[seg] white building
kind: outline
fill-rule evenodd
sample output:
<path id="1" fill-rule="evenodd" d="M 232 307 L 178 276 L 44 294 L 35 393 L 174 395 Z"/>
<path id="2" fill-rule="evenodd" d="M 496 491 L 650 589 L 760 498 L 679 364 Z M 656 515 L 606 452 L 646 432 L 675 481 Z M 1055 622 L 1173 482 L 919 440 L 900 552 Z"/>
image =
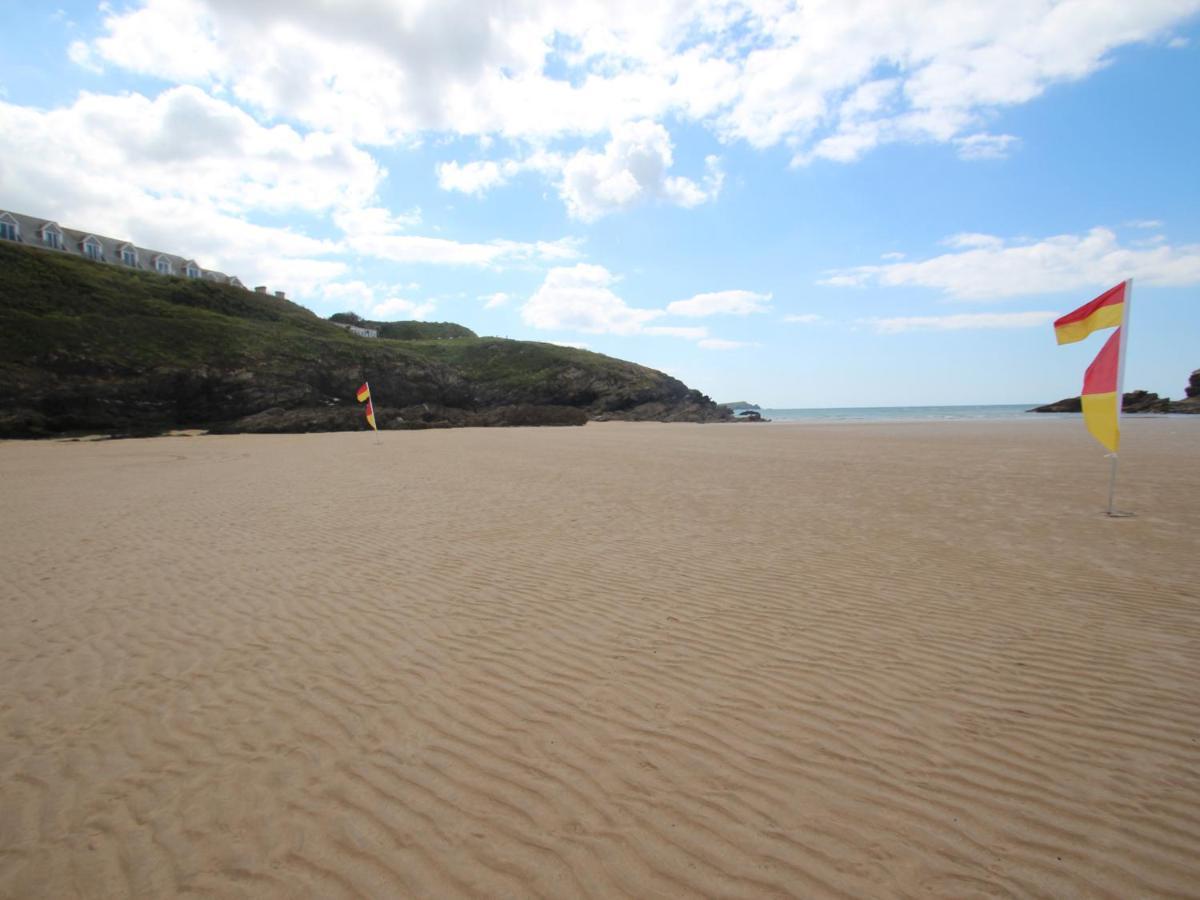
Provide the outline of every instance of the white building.
<path id="1" fill-rule="evenodd" d="M 378 338 L 378 330 L 373 328 L 369 328 L 347 323 L 337 322 L 330 322 L 333 324 L 348 331 L 354 335 L 366 338 Z"/>
<path id="2" fill-rule="evenodd" d="M 78 255 L 98 262 L 168 275 L 190 278 L 201 278 L 218 283 L 244 287 L 238 277 L 202 268 L 192 259 L 136 246 L 129 242 L 87 232 L 62 227 L 55 222 L 0 209 L 0 239 Z"/>

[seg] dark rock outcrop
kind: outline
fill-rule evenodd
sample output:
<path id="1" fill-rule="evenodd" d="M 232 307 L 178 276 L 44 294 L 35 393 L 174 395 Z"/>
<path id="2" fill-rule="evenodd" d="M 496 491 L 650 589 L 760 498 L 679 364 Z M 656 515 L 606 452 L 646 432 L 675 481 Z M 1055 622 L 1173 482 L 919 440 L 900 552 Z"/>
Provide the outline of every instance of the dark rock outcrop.
<path id="1" fill-rule="evenodd" d="M 1189 393 L 1187 399 L 1175 401 L 1160 396 L 1156 393 L 1142 390 L 1123 393 L 1122 402 L 1122 412 L 1131 414 L 1144 413 L 1162 413 L 1185 414 L 1200 413 L 1200 395 Z M 1079 413 L 1082 409 L 1081 397 L 1071 397 L 1027 411 L 1039 413 Z M 1192 381 L 1187 390 L 1192 391 L 1200 375 L 1199 371 L 1192 374 Z"/>
<path id="2" fill-rule="evenodd" d="M 1082 408 L 1081 397 L 1077 397 L 1067 398 L 1028 410 L 1028 412 L 1043 413 L 1080 413 Z"/>

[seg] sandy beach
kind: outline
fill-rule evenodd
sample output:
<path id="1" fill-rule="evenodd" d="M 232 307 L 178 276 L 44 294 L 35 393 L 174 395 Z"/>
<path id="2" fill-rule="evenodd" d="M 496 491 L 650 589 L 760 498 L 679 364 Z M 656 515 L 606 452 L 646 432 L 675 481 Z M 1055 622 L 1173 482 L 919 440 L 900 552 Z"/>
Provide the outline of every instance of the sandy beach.
<path id="1" fill-rule="evenodd" d="M 1127 422 L 1118 504 L 1136 517 L 1105 518 L 1108 463 L 1078 421 L 732 426 L 609 423 L 558 429 L 482 429 L 294 436 L 183 436 L 133 441 L 0 443 L 0 786 L 0 897 L 555 897 L 1200 897 L 1200 421 L 1160 417 Z"/>

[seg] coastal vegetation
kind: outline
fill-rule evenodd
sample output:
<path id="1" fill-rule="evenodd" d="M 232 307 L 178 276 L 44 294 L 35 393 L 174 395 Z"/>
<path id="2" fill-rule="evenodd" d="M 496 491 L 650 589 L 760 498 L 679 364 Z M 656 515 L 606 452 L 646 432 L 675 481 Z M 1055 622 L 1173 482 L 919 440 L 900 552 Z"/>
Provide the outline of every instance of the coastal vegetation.
<path id="1" fill-rule="evenodd" d="M 41 436 L 67 432 L 154 433 L 180 428 L 244 431 L 350 430 L 365 427 L 353 390 L 370 380 L 381 428 L 544 423 L 579 424 L 592 417 L 708 422 L 732 418 L 729 412 L 670 376 L 637 364 L 570 347 L 481 336 L 456 323 L 381 323 L 384 337 L 362 338 L 286 299 L 200 279 L 175 278 L 108 265 L 36 248 L 0 244 L 0 437 Z"/>

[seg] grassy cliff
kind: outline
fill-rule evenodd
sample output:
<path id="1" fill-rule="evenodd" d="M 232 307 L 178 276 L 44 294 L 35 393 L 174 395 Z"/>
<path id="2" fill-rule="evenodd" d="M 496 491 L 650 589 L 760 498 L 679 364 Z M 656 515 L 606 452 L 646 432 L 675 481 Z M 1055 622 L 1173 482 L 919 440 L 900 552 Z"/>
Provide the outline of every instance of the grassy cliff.
<path id="1" fill-rule="evenodd" d="M 513 421 L 553 420 L 545 410 L 535 416 L 527 407 L 568 408 L 595 417 L 705 420 L 726 418 L 710 400 L 660 372 L 595 353 L 541 343 L 469 336 L 444 337 L 462 327 L 439 322 L 440 330 L 400 329 L 391 332 L 435 339 L 361 339 L 289 301 L 227 285 L 129 270 L 51 251 L 0 243 L 0 436 L 53 434 L 67 431 L 152 432 L 181 427 L 216 427 L 226 430 L 320 430 L 361 427 L 353 389 L 370 379 L 384 427 L 456 424 L 503 424 L 503 409 L 524 409 Z"/>

